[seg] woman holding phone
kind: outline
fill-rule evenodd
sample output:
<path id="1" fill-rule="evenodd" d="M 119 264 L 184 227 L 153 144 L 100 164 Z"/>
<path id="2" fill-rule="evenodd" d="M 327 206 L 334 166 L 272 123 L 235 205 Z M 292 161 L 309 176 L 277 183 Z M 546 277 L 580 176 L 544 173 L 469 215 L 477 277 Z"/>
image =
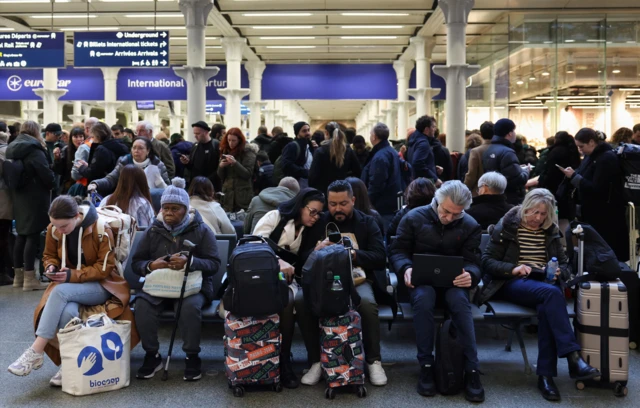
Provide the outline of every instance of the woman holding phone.
<path id="1" fill-rule="evenodd" d="M 252 144 L 248 144 L 244 135 L 239 128 L 231 128 L 227 132 L 220 143 L 220 148 L 221 158 L 218 170 L 218 175 L 222 181 L 223 207 L 226 212 L 235 212 L 242 209 L 247 210 L 253 197 L 253 187 L 252 182 L 256 161 L 257 147 Z"/>
<path id="2" fill-rule="evenodd" d="M 45 352 L 57 366 L 61 363 L 58 346 L 50 343 L 55 339 L 57 331 L 62 328 L 75 317 L 80 317 L 80 306 L 110 305 L 105 307 L 107 315 L 113 319 L 133 321 L 133 315 L 129 307 L 130 289 L 128 283 L 119 275 L 115 265 L 115 254 L 111 250 L 114 240 L 111 230 L 108 225 L 104 226 L 104 235 L 99 234 L 97 224 L 99 220 L 95 207 L 88 201 L 82 201 L 79 197 L 61 196 L 54 200 L 49 209 L 50 224 L 47 229 L 46 242 L 42 260 L 46 275 L 52 282 L 48 287 L 35 311 L 34 320 L 36 339 L 28 349 L 14 362 L 8 368 L 9 373 L 19 376 L 26 376 L 43 365 Z M 50 385 L 60 387 L 62 383 L 61 370 L 50 381 Z M 133 326 L 131 344 L 132 349 L 138 343 L 137 332 Z"/>

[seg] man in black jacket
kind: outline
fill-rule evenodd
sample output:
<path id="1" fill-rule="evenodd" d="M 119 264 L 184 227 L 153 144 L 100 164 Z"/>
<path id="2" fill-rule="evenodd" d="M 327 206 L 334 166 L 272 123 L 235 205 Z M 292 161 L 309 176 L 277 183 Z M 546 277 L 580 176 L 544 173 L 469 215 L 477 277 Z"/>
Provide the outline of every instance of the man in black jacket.
<path id="1" fill-rule="evenodd" d="M 436 391 L 433 371 L 434 359 L 433 354 L 435 327 L 433 314 L 437 295 L 444 298 L 447 308 L 458 331 L 460 341 L 464 348 L 465 362 L 465 396 L 468 401 L 479 402 L 484 401 L 484 390 L 480 382 L 475 332 L 469 297 L 469 289 L 476 287 L 481 278 L 480 257 L 481 228 L 473 218 L 463 212 L 471 205 L 472 195 L 468 188 L 458 180 L 453 180 L 444 183 L 435 196 L 430 205 L 413 209 L 403 218 L 398 228 L 396 240 L 391 244 L 390 259 L 399 276 L 403 276 L 406 286 L 410 288 L 411 303 L 414 314 L 414 323 L 419 361 L 421 369 L 417 390 L 421 396 L 434 396 Z M 413 269 L 413 258 L 415 254 L 424 254 L 450 256 L 460 256 L 464 258 L 464 266 L 461 274 L 456 277 L 450 288 L 436 288 L 426 285 L 414 287 L 412 283 Z M 416 274 L 425 272 L 415 270 Z"/>
<path id="2" fill-rule="evenodd" d="M 260 126 L 258 130 L 258 134 L 252 142 L 258 146 L 260 151 L 264 151 L 268 153 L 268 149 L 272 139 L 268 134 L 268 130 L 266 126 Z"/>
<path id="3" fill-rule="evenodd" d="M 199 121 L 191 125 L 197 142 L 193 147 L 189 156 L 182 154 L 179 161 L 190 171 L 190 177 L 192 181 L 195 177 L 202 176 L 208 178 L 212 183 L 216 192 L 221 192 L 221 182 L 217 172 L 220 160 L 219 143 L 216 139 L 212 139 L 210 132 L 211 130 L 205 121 Z"/>
<path id="4" fill-rule="evenodd" d="M 507 186 L 506 191 L 507 200 L 510 204 L 517 205 L 523 201 L 526 192 L 525 187 L 528 180 L 531 167 L 528 165 L 522 167 L 514 149 L 514 144 L 516 140 L 515 123 L 509 119 L 499 119 L 494 126 L 494 136 L 488 149 L 483 153 L 482 162 L 484 172 L 495 171 L 500 173 L 506 177 L 507 181 Z"/>
<path id="5" fill-rule="evenodd" d="M 434 153 L 431 147 L 430 139 L 434 139 L 434 135 L 437 128 L 435 118 L 428 116 L 422 116 L 416 122 L 416 131 L 409 137 L 407 151 L 407 160 L 410 164 L 412 169 L 412 178 L 415 179 L 420 177 L 424 177 L 432 180 L 438 187 L 441 183 L 437 174 Z"/>
<path id="6" fill-rule="evenodd" d="M 354 208 L 355 199 L 351 185 L 347 181 L 339 180 L 334 182 L 329 186 L 327 199 L 329 211 L 321 217 L 304 239 L 300 251 L 300 264 L 304 264 L 311 252 L 333 244 L 326 235 L 326 231 L 336 227 L 343 237 L 349 237 L 352 244 L 351 255 L 353 268 L 359 267 L 364 270 L 367 280 L 356 288 L 361 300 L 358 310 L 362 318 L 363 340 L 370 381 L 373 385 L 382 386 L 387 384 L 387 378 L 381 363 L 380 338 L 380 324 L 378 316 L 378 307 L 374 294 L 372 283 L 375 279 L 374 270 L 384 270 L 386 266 L 386 257 L 382 234 L 375 220 Z M 320 380 L 322 371 L 318 361 L 301 380 L 302 384 L 311 385 L 315 384 Z M 317 318 L 316 323 L 311 325 L 317 329 Z M 299 315 L 299 322 L 303 317 Z"/>
<path id="7" fill-rule="evenodd" d="M 311 134 L 309 124 L 302 121 L 294 124 L 294 128 L 295 140 L 284 147 L 281 160 L 282 169 L 284 177 L 294 177 L 299 183 L 301 189 L 308 187 L 309 170 L 311 166 L 314 151 L 310 141 Z"/>
<path id="8" fill-rule="evenodd" d="M 507 185 L 507 181 L 505 177 L 499 173 L 495 172 L 487 172 L 478 180 L 479 195 L 473 198 L 473 202 L 467 212 L 471 216 L 480 224 L 483 230 L 487 230 L 490 225 L 496 225 L 499 221 L 513 206 L 507 202 L 504 193 Z"/>

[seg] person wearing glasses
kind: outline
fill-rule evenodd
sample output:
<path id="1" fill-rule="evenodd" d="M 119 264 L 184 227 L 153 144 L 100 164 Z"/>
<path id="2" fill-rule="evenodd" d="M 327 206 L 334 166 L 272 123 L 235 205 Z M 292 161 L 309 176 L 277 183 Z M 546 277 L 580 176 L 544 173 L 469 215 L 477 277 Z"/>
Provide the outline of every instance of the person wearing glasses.
<path id="1" fill-rule="evenodd" d="M 379 287 L 376 282 L 374 271 L 386 269 L 386 256 L 382 233 L 375 219 L 354 208 L 356 201 L 351 184 L 345 180 L 339 180 L 329 184 L 327 199 L 329 212 L 324 214 L 314 226 L 307 239 L 303 242 L 300 256 L 302 264 L 314 250 L 319 250 L 334 243 L 329 240 L 327 233 L 337 228 L 343 237 L 348 237 L 352 244 L 351 255 L 353 267 L 363 269 L 367 279 L 356 287 L 361 302 L 357 309 L 361 316 L 364 348 L 370 382 L 377 386 L 387 385 L 387 378 L 381 363 L 380 332 L 380 325 L 378 313 L 378 303 L 387 300 L 381 297 L 376 301 L 373 287 Z M 318 319 L 303 309 L 299 310 L 296 305 L 300 326 L 304 336 L 311 366 L 310 370 L 302 377 L 301 382 L 306 385 L 314 385 L 320 381 L 322 373 L 320 358 L 320 338 L 318 326 Z"/>
<path id="2" fill-rule="evenodd" d="M 279 260 L 280 267 L 290 285 L 289 302 L 286 308 L 280 313 L 280 329 L 282 338 L 280 358 L 281 382 L 284 387 L 293 389 L 299 387 L 299 381 L 292 368 L 291 353 L 292 340 L 294 332 L 296 315 L 302 330 L 306 322 L 300 322 L 302 303 L 302 291 L 299 283 L 300 277 L 295 275 L 295 265 L 299 262 L 294 262 L 303 241 L 309 231 L 319 219 L 325 203 L 324 195 L 320 191 L 310 188 L 305 188 L 291 199 L 280 204 L 278 208 L 265 214 L 258 222 L 252 234 L 269 239 L 279 247 L 287 252 L 286 261 L 283 254 Z M 294 315 L 294 306 L 298 313 Z"/>
<path id="3" fill-rule="evenodd" d="M 431 204 L 413 209 L 403 218 L 398 227 L 396 238 L 390 247 L 390 261 L 399 275 L 404 277 L 405 284 L 410 290 L 411 305 L 414 315 L 414 323 L 418 353 L 417 357 L 421 368 L 417 389 L 419 395 L 432 397 L 436 394 L 433 368 L 435 362 L 433 354 L 435 332 L 434 311 L 437 298 L 444 299 L 444 303 L 458 331 L 458 337 L 464 349 L 465 363 L 464 384 L 466 400 L 473 402 L 484 402 L 484 390 L 480 381 L 479 364 L 469 290 L 477 286 L 481 278 L 480 259 L 481 227 L 465 210 L 470 207 L 472 200 L 472 193 L 460 180 L 451 180 L 444 183 L 436 192 Z M 463 269 L 448 288 L 425 285 L 414 286 L 412 282 L 414 254 L 423 254 L 464 257 Z"/>

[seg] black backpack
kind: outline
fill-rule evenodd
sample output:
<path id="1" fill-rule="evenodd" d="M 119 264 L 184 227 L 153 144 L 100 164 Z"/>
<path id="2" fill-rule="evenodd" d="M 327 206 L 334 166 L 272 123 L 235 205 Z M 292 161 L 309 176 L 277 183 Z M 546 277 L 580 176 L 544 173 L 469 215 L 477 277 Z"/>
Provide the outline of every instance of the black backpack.
<path id="1" fill-rule="evenodd" d="M 274 164 L 273 173 L 273 184 L 277 186 L 284 177 L 285 177 L 282 162 L 282 153 L 276 160 Z M 301 150 L 300 146 L 297 142 L 293 142 L 296 147 L 296 161 L 300 154 Z M 290 141 L 287 145 L 291 143 Z M 283 150 L 284 152 L 284 147 Z"/>
<path id="2" fill-rule="evenodd" d="M 287 283 L 279 278 L 280 267 L 275 253 L 261 237 L 255 236 L 248 236 L 240 239 L 229 260 L 227 269 L 228 273 L 229 283 L 224 303 L 225 308 L 237 317 L 246 317 L 263 316 L 280 313 L 288 303 L 289 296 Z"/>
<path id="3" fill-rule="evenodd" d="M 624 185 L 624 190 L 626 197 L 626 201 L 631 201 L 636 205 L 640 205 L 640 146 L 638 145 L 622 143 L 616 150 L 620 165 L 623 173 Z"/>
<path id="4" fill-rule="evenodd" d="M 436 339 L 435 378 L 436 385 L 439 392 L 443 395 L 454 395 L 460 393 L 464 386 L 464 364 L 465 362 L 464 349 L 458 338 L 458 333 L 456 328 L 451 319 L 448 319 L 439 327 Z"/>
<path id="5" fill-rule="evenodd" d="M 17 159 L 17 160 L 6 159 L 2 161 L 2 177 L 5 185 L 7 189 L 16 190 L 22 187 L 28 183 L 28 178 L 22 160 Z"/>
<path id="6" fill-rule="evenodd" d="M 343 315 L 348 312 L 352 305 L 359 306 L 360 300 L 353 284 L 351 258 L 349 250 L 340 244 L 334 244 L 311 253 L 303 267 L 302 274 L 302 286 L 305 301 L 314 316 L 319 317 L 334 317 Z M 332 290 L 335 276 L 339 276 L 344 290 L 336 291 Z"/>

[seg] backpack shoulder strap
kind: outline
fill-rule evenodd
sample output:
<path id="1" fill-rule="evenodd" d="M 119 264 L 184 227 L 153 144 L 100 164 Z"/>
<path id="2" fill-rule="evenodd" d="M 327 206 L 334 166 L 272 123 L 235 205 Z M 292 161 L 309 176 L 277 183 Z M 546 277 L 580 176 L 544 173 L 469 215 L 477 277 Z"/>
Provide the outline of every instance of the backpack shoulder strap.
<path id="1" fill-rule="evenodd" d="M 289 220 L 285 218 L 281 218 L 280 222 L 278 223 L 276 227 L 271 233 L 269 237 L 274 243 L 278 244 L 283 232 L 285 227 Z"/>

